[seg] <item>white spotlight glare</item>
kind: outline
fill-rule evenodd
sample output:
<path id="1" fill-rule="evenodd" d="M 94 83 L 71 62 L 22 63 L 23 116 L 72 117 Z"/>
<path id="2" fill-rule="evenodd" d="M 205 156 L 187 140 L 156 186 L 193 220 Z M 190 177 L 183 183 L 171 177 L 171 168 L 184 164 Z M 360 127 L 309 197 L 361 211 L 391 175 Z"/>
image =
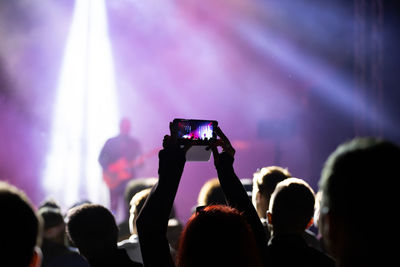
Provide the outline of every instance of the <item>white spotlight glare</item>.
<path id="1" fill-rule="evenodd" d="M 43 185 L 48 195 L 52 195 L 64 207 L 68 207 L 77 201 L 84 199 L 107 205 L 109 200 L 107 191 L 102 181 L 100 167 L 97 160 L 100 150 L 106 139 L 116 134 L 118 122 L 118 116 L 115 82 L 110 40 L 108 35 L 107 14 L 104 0 L 78 0 L 75 4 L 74 15 L 65 52 L 54 109 L 51 143 L 44 172 Z"/>

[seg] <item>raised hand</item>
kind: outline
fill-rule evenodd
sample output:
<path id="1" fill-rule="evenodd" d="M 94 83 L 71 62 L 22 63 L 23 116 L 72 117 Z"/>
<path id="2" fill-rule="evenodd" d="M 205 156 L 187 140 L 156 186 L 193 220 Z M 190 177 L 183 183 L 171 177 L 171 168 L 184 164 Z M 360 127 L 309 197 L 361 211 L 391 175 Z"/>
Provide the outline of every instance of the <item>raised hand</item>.
<path id="1" fill-rule="evenodd" d="M 189 144 L 185 145 L 182 149 L 179 145 L 177 139 L 178 139 L 178 135 L 175 128 L 174 129 L 173 124 L 174 123 L 170 122 L 169 127 L 170 131 L 170 135 L 165 135 L 162 144 L 164 149 L 175 147 L 176 149 L 180 149 L 185 153 L 190 149 L 191 145 Z"/>
<path id="2" fill-rule="evenodd" d="M 233 160 L 236 151 L 235 150 L 231 144 L 229 140 L 219 127 L 215 128 L 215 132 L 218 138 L 210 144 L 210 147 L 213 153 L 214 163 L 216 167 L 220 164 L 221 156 L 224 153 L 228 154 Z M 218 147 L 222 147 L 222 152 L 220 153 L 219 154 Z"/>

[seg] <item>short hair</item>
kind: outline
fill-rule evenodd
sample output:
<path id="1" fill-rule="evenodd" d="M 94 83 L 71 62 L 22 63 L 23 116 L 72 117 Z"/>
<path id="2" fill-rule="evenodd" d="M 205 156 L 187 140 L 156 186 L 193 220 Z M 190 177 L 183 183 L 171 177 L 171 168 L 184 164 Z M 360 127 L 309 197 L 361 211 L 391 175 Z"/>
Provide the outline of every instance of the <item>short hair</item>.
<path id="1" fill-rule="evenodd" d="M 313 189 L 304 180 L 296 178 L 289 178 L 279 183 L 278 183 L 272 195 L 269 209 L 272 214 L 272 225 L 274 231 L 283 232 L 291 231 L 300 232 L 305 230 L 308 224 L 313 217 L 314 213 L 315 195 Z"/>
<path id="2" fill-rule="evenodd" d="M 60 209 L 61 211 L 61 208 L 59 204 L 52 198 L 49 198 L 43 201 L 43 202 L 39 204 L 39 209 L 46 207 L 54 208 L 56 209 Z"/>
<path id="3" fill-rule="evenodd" d="M 399 178 L 400 148 L 393 143 L 379 138 L 363 137 L 365 138 L 356 138 L 348 142 L 341 144 L 329 157 L 325 163 L 319 183 L 319 187 L 322 192 L 321 209 L 321 213 L 325 213 L 328 211 L 337 218 L 340 217 L 345 220 L 345 224 L 348 228 L 347 233 L 353 235 L 369 228 L 370 224 L 365 222 L 370 221 L 371 211 L 376 211 L 385 215 L 386 219 L 395 214 L 394 211 L 398 208 L 392 197 L 396 194 L 397 187 L 386 183 L 391 179 L 397 180 Z M 390 222 L 395 218 L 384 221 Z M 362 231 L 362 227 L 366 227 Z"/>
<path id="4" fill-rule="evenodd" d="M 53 200 L 45 200 L 39 207 L 38 213 L 41 215 L 44 223 L 44 230 L 50 229 L 51 228 L 65 223 L 63 215 L 60 206 Z"/>
<path id="5" fill-rule="evenodd" d="M 219 181 L 218 178 L 213 178 L 204 183 L 204 184 L 201 189 L 198 196 L 198 206 L 204 206 L 221 204 L 222 205 L 226 205 L 226 198 Z"/>
<path id="6" fill-rule="evenodd" d="M 151 191 L 151 188 L 147 188 L 135 194 L 132 198 L 130 202 L 131 210 L 130 208 L 130 212 L 132 215 L 135 211 L 137 215 L 138 215 L 143 207 Z"/>
<path id="7" fill-rule="evenodd" d="M 19 189 L 5 182 L 0 181 L 0 209 L 3 215 L 0 221 L 0 230 L 1 242 L 0 246 L 1 262 L 6 266 L 28 266 L 34 254 L 35 246 L 40 246 L 41 230 L 42 224 L 40 219 L 33 207 L 28 197 Z"/>
<path id="8" fill-rule="evenodd" d="M 158 180 L 158 178 L 154 178 L 152 177 L 150 178 L 144 178 L 134 179 L 128 182 L 128 183 L 125 188 L 125 192 L 124 194 L 125 200 L 128 206 L 129 206 L 132 199 L 135 194 L 145 189 L 150 188 L 154 186 Z"/>
<path id="9" fill-rule="evenodd" d="M 71 240 L 85 257 L 89 259 L 92 258 L 101 253 L 117 246 L 118 230 L 115 220 L 111 212 L 106 208 L 97 204 L 84 204 L 70 210 L 68 215 L 67 232 Z"/>
<path id="10" fill-rule="evenodd" d="M 253 176 L 253 194 L 258 191 L 264 195 L 271 195 L 274 191 L 277 184 L 282 181 L 292 176 L 288 169 L 277 166 L 271 166 L 267 167 L 264 167 L 256 171 Z"/>
<path id="11" fill-rule="evenodd" d="M 204 208 L 192 215 L 185 227 L 181 235 L 177 257 L 177 267 L 217 266 L 260 266 L 259 252 L 257 249 L 253 232 L 242 214 L 237 210 L 228 206 L 222 205 L 213 205 Z"/>

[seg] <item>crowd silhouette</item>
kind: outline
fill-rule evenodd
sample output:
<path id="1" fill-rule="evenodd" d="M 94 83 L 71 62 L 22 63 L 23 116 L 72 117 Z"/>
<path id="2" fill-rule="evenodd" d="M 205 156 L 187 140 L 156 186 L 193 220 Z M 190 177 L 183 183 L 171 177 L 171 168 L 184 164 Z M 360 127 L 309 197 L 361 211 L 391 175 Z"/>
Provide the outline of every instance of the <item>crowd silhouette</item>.
<path id="1" fill-rule="evenodd" d="M 278 166 L 266 166 L 254 172 L 252 198 L 247 192 L 234 170 L 235 150 L 229 140 L 219 127 L 215 129 L 217 138 L 208 145 L 212 151 L 217 177 L 206 182 L 199 192 L 198 203 L 185 226 L 175 217 L 174 202 L 186 161 L 185 154 L 191 145 L 179 145 L 174 130 L 170 125 L 170 133 L 163 138 L 163 148 L 159 153 L 158 178 L 132 180 L 127 186 L 125 192 L 128 219 L 119 225 L 108 208 L 94 203 L 78 203 L 64 213 L 55 200 L 46 200 L 35 208 L 23 191 L 6 182 L 0 182 L 0 208 L 3 214 L 0 223 L 1 266 L 90 266 L 94 267 L 117 266 L 176 267 L 225 266 L 249 267 L 266 266 L 272 267 L 287 266 L 381 266 L 395 263 L 395 247 L 388 240 L 397 232 L 396 209 L 395 203 L 396 187 L 392 184 L 399 178 L 397 167 L 400 162 L 400 148 L 396 144 L 377 138 L 356 138 L 342 144 L 330 155 L 322 169 L 317 195 L 305 180 L 293 177 L 289 170 Z M 386 228 L 376 232 L 376 223 L 384 223 Z M 309 230 L 310 226 L 316 228 L 315 234 Z"/>

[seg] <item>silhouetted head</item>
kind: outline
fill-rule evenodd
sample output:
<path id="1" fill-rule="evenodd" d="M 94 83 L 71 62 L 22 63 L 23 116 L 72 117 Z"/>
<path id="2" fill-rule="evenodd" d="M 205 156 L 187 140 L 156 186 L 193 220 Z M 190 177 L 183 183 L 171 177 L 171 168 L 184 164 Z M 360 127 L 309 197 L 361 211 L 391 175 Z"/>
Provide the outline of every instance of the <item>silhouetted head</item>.
<path id="1" fill-rule="evenodd" d="M 242 215 L 237 210 L 227 206 L 219 205 L 206 207 L 192 215 L 182 233 L 179 245 L 177 260 L 178 267 L 231 266 L 235 266 L 239 267 L 246 266 L 260 266 L 260 260 L 253 233 L 250 227 Z"/>
<path id="2" fill-rule="evenodd" d="M 270 198 L 275 189 L 276 185 L 280 182 L 287 178 L 292 177 L 288 170 L 278 166 L 270 166 L 268 167 L 264 167 L 255 172 L 253 176 L 253 187 L 252 198 L 253 204 L 256 208 L 258 214 L 260 218 L 266 218 L 266 211 L 268 210 Z"/>
<path id="3" fill-rule="evenodd" d="M 86 257 L 90 261 L 92 261 L 102 257 L 117 248 L 118 228 L 114 218 L 110 211 L 101 205 L 93 204 L 85 204 L 71 209 L 68 213 L 67 232 L 71 240 L 78 249 L 82 255 Z"/>
<path id="4" fill-rule="evenodd" d="M 120 134 L 123 135 L 129 135 L 131 128 L 131 124 L 129 119 L 127 118 L 123 118 L 120 122 Z"/>
<path id="5" fill-rule="evenodd" d="M 391 183 L 399 181 L 400 148 L 393 143 L 375 138 L 357 138 L 339 146 L 329 157 L 324 166 L 319 184 L 322 194 L 319 225 L 327 247 L 332 255 L 341 262 L 350 261 L 361 256 L 370 259 L 374 255 L 382 258 L 382 255 L 377 251 L 381 248 L 387 252 L 387 248 L 383 245 L 386 234 L 375 233 L 375 225 L 384 223 L 385 232 L 390 235 L 392 230 L 397 229 L 397 215 L 398 205 L 395 197 L 398 193 L 398 188 Z"/>
<path id="6" fill-rule="evenodd" d="M 54 200 L 48 200 L 41 204 L 38 211 L 42 218 L 44 223 L 43 237 L 47 239 L 57 243 L 64 244 L 65 238 L 65 224 L 63 215 L 60 207 Z"/>
<path id="7" fill-rule="evenodd" d="M 2 213 L 0 221 L 0 261 L 2 266 L 19 266 L 23 267 L 32 266 L 40 266 L 40 257 L 38 253 L 35 249 L 36 246 L 40 246 L 41 230 L 42 225 L 40 218 L 36 213 L 28 197 L 21 191 L 15 187 L 7 183 L 0 181 L 0 209 Z"/>
<path id="8" fill-rule="evenodd" d="M 314 192 L 312 189 L 304 180 L 296 178 L 289 178 L 279 183 L 278 183 L 271 197 L 268 215 L 268 220 L 272 227 L 274 235 L 279 234 L 296 234 L 301 235 L 308 226 L 311 226 L 314 213 L 315 197 Z"/>
<path id="9" fill-rule="evenodd" d="M 214 178 L 209 180 L 208 180 L 202 187 L 199 193 L 197 206 L 202 206 L 217 205 L 221 204 L 222 205 L 226 205 L 226 201 L 224 192 L 223 191 L 219 182 L 218 178 Z"/>

